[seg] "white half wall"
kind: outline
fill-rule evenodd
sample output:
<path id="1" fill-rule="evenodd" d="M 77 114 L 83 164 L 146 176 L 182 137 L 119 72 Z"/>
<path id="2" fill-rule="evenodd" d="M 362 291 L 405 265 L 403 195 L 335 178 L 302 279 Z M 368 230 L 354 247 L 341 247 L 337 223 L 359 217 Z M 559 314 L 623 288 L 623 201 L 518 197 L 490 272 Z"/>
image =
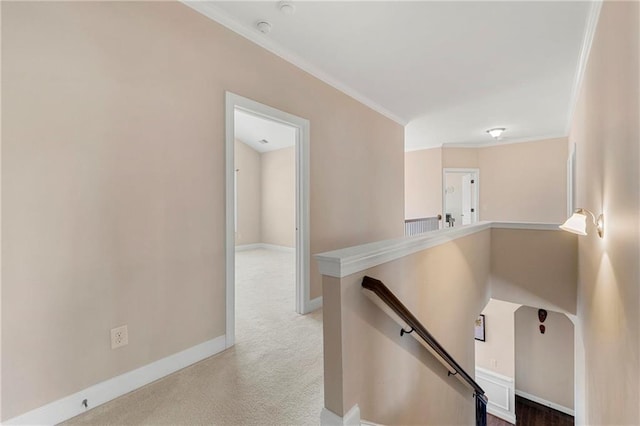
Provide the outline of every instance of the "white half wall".
<path id="1" fill-rule="evenodd" d="M 514 379 L 476 366 L 476 381 L 484 390 L 488 398 L 487 412 L 493 415 L 513 424 L 516 424 L 515 403 L 515 390 Z"/>

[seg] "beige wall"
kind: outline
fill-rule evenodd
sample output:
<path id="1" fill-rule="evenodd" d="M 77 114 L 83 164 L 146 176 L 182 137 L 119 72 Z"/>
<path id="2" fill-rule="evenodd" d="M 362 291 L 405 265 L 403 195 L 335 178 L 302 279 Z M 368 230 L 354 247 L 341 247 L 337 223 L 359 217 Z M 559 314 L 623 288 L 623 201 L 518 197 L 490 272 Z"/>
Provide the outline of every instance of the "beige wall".
<path id="1" fill-rule="evenodd" d="M 480 216 L 482 220 L 515 221 L 530 221 L 550 223 L 563 223 L 567 215 L 566 167 L 568 155 L 566 137 L 532 142 L 493 146 L 478 149 L 478 162 L 480 169 Z"/>
<path id="2" fill-rule="evenodd" d="M 569 144 L 577 144 L 577 206 L 605 213 L 605 235 L 601 240 L 589 226 L 590 235 L 579 238 L 578 311 L 578 329 L 583 332 L 586 377 L 577 377 L 586 399 L 575 404 L 583 404 L 586 411 L 585 423 L 594 425 L 637 424 L 640 414 L 640 364 L 639 355 L 640 311 L 639 272 L 640 247 L 639 223 L 640 199 L 640 141 L 639 39 L 640 3 L 604 1 L 570 133 Z"/>
<path id="3" fill-rule="evenodd" d="M 263 49 L 177 2 L 6 2 L 2 4 L 2 417 L 7 419 L 97 383 L 208 340 L 225 333 L 224 236 L 224 94 L 227 90 L 311 120 L 311 253 L 403 235 L 403 128 Z M 129 324 L 129 346 L 113 351 L 109 348 L 109 329 L 124 324 Z M 321 294 L 321 280 L 313 261 L 311 297 Z"/>
<path id="4" fill-rule="evenodd" d="M 405 153 L 405 218 L 417 217 L 427 211 L 431 216 L 441 214 L 442 206 L 442 168 L 480 168 L 479 184 L 480 220 L 561 223 L 566 219 L 566 167 L 568 154 L 566 137 L 522 143 L 508 144 L 477 148 L 453 148 L 431 149 Z"/>
<path id="5" fill-rule="evenodd" d="M 434 148 L 432 149 L 418 150 L 405 153 L 405 218 L 408 219 L 429 217 L 433 217 L 442 213 L 442 148 Z"/>
<path id="6" fill-rule="evenodd" d="M 241 245 L 258 243 L 262 242 L 261 237 L 262 199 L 262 163 L 260 153 L 240 141 L 236 140 L 234 145 L 235 149 L 236 182 L 237 200 L 237 208 L 236 215 L 237 219 L 235 239 L 235 245 Z"/>
<path id="7" fill-rule="evenodd" d="M 515 378 L 516 389 L 570 409 L 574 409 L 574 325 L 564 314 L 548 311 L 547 318 L 544 323 L 546 329 L 543 335 L 539 330 L 538 308 L 523 306 L 515 312 L 515 363 L 516 367 Z"/>
<path id="8" fill-rule="evenodd" d="M 237 173 L 237 221 L 236 246 L 248 244 L 264 243 L 287 247 L 295 247 L 295 147 L 291 147 L 263 153 L 258 152 L 249 146 L 236 140 L 235 145 L 235 158 Z"/>
<path id="9" fill-rule="evenodd" d="M 295 217 L 296 209 L 295 202 L 296 198 L 295 189 L 295 146 L 283 149 L 262 153 L 262 205 L 261 228 L 262 232 L 261 242 L 271 244 L 288 247 L 295 247 Z"/>
<path id="10" fill-rule="evenodd" d="M 511 378 L 515 379 L 515 338 L 514 313 L 521 305 L 490 298 L 489 302 L 482 312 L 485 316 L 485 341 L 475 341 L 475 362 L 476 366 L 498 373 Z"/>
<path id="11" fill-rule="evenodd" d="M 473 324 L 488 299 L 487 279 L 489 271 L 489 231 L 484 231 L 339 279 L 325 277 L 324 288 L 325 318 L 332 320 L 324 323 L 325 352 L 334 362 L 325 365 L 325 391 L 327 408 L 341 415 L 355 404 L 359 404 L 362 418 L 381 424 L 414 424 L 467 425 L 473 423 L 474 411 L 472 391 L 456 378 L 447 377 L 447 369 L 413 337 L 399 335 L 399 325 L 363 294 L 361 288 L 362 276 L 367 275 L 382 280 L 460 364 L 464 369 L 472 374 L 474 366 Z M 342 395 L 342 400 L 335 401 L 334 395 Z"/>
<path id="12" fill-rule="evenodd" d="M 442 148 L 442 168 L 476 168 L 480 167 L 477 148 Z"/>
<path id="13" fill-rule="evenodd" d="M 577 235 L 557 230 L 549 231 L 531 230 L 491 229 L 491 293 L 493 298 L 520 304 L 569 313 L 576 313 Z"/>

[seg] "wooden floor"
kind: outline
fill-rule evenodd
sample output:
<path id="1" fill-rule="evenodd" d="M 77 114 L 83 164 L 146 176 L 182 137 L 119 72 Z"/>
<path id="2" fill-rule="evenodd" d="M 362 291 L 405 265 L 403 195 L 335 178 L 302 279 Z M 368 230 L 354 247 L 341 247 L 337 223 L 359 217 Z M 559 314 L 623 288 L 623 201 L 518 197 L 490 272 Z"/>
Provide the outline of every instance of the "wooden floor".
<path id="1" fill-rule="evenodd" d="M 571 416 L 523 398 L 516 396 L 516 417 L 518 426 L 574 426 L 574 418 Z M 487 426 L 509 426 L 511 424 L 494 416 L 488 415 Z"/>

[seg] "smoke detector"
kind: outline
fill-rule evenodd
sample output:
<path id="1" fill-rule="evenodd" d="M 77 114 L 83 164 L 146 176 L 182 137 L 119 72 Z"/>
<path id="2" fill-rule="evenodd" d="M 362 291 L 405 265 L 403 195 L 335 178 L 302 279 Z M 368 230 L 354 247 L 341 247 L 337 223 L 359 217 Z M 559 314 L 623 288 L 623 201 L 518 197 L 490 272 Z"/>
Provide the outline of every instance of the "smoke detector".
<path id="1" fill-rule="evenodd" d="M 272 28 L 272 26 L 269 22 L 265 21 L 260 21 L 256 23 L 256 27 L 261 33 L 266 34 L 270 33 Z"/>
<path id="2" fill-rule="evenodd" d="M 295 7 L 291 2 L 287 1 L 280 1 L 278 4 L 278 8 L 283 14 L 288 15 L 293 15 L 295 12 Z"/>
<path id="3" fill-rule="evenodd" d="M 261 144 L 268 144 L 269 142 L 268 140 L 264 139 L 257 141 Z"/>

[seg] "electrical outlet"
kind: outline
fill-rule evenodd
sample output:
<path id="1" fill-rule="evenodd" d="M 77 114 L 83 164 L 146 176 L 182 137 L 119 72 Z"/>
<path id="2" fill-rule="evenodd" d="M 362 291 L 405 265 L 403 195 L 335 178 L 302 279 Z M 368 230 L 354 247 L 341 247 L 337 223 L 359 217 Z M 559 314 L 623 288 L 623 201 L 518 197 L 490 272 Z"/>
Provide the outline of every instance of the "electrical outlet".
<path id="1" fill-rule="evenodd" d="M 116 328 L 111 329 L 111 348 L 114 349 L 124 346 L 128 344 L 128 331 L 127 324 Z"/>
<path id="2" fill-rule="evenodd" d="M 496 359 L 490 359 L 491 366 L 494 368 L 497 368 L 497 364 L 498 364 Z"/>

